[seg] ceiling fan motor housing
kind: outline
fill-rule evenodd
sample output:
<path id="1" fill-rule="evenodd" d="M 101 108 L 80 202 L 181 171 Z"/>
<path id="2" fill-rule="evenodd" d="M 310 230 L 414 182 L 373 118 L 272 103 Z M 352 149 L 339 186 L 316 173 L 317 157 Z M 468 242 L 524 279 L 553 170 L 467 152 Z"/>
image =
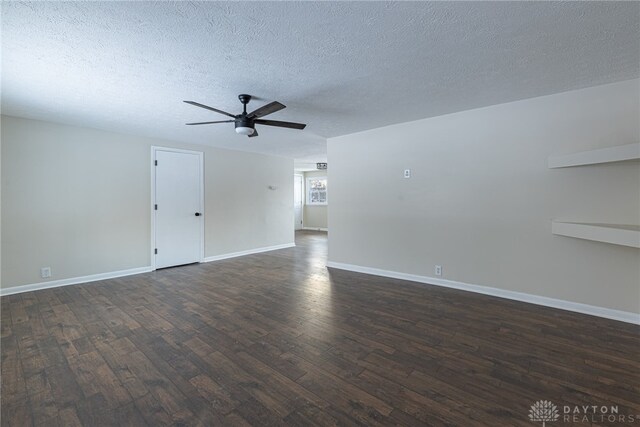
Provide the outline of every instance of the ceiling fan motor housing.
<path id="1" fill-rule="evenodd" d="M 235 126 L 236 128 L 240 127 L 255 128 L 255 126 L 254 121 L 247 116 L 243 115 L 235 119 Z"/>
<path id="2" fill-rule="evenodd" d="M 246 107 L 248 103 L 251 99 L 251 96 L 247 94 L 240 94 L 238 97 L 243 105 L 243 114 L 236 116 L 235 125 L 236 132 L 240 134 L 247 135 L 252 135 L 255 131 L 255 125 L 254 120 L 250 118 L 247 114 Z"/>

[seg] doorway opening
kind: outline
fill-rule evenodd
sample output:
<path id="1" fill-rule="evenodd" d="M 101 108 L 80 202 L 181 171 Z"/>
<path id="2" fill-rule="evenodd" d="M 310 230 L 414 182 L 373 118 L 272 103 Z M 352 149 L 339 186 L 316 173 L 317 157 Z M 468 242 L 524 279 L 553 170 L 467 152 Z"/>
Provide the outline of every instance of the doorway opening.
<path id="1" fill-rule="evenodd" d="M 294 174 L 294 230 L 300 230 L 304 227 L 303 222 L 304 192 L 304 176 L 300 174 Z"/>

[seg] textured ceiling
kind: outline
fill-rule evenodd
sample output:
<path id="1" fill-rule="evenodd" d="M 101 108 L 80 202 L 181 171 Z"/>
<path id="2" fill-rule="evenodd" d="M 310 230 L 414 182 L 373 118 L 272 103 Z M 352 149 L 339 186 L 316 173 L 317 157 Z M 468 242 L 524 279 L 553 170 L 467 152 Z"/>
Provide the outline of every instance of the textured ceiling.
<path id="1" fill-rule="evenodd" d="M 5 114 L 297 158 L 308 161 L 320 160 L 326 152 L 326 138 L 390 124 L 637 77 L 640 60 L 640 3 L 594 2 L 398 2 L 2 2 L 2 110 Z M 268 118 L 309 123 L 305 131 L 259 127 L 260 137 L 251 139 L 234 134 L 233 124 L 187 127 L 184 122 L 225 119 L 217 114 L 185 104 L 181 100 L 193 100 L 235 113 L 240 110 L 237 94 L 247 92 L 260 98 L 250 108 L 277 99 L 289 107 Z"/>

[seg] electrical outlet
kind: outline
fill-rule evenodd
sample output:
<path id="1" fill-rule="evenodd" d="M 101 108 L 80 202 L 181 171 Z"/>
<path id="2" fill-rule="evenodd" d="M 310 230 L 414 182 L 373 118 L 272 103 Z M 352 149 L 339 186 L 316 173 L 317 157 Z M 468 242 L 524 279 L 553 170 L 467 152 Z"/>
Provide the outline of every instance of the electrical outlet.
<path id="1" fill-rule="evenodd" d="M 411 170 L 409 169 L 405 169 L 404 172 L 404 178 L 407 179 L 411 177 Z"/>
<path id="2" fill-rule="evenodd" d="M 50 278 L 51 276 L 51 268 L 49 267 L 44 267 L 40 269 L 41 277 L 42 278 Z"/>
<path id="3" fill-rule="evenodd" d="M 436 265 L 435 268 L 435 275 L 438 276 L 442 276 L 442 266 L 438 265 Z"/>

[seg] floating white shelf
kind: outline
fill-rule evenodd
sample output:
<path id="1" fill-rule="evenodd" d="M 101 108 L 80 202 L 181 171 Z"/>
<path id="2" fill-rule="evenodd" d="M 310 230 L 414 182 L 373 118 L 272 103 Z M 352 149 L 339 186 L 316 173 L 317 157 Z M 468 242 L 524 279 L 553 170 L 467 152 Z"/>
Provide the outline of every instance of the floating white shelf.
<path id="1" fill-rule="evenodd" d="M 634 143 L 625 145 L 586 151 L 566 155 L 554 156 L 548 158 L 548 168 L 559 168 L 599 164 L 606 163 L 634 160 L 640 159 L 640 143 Z"/>
<path id="2" fill-rule="evenodd" d="M 552 233 L 558 235 L 613 244 L 617 245 L 640 248 L 640 225 L 626 225 L 610 224 L 588 223 L 577 223 L 552 221 Z"/>

